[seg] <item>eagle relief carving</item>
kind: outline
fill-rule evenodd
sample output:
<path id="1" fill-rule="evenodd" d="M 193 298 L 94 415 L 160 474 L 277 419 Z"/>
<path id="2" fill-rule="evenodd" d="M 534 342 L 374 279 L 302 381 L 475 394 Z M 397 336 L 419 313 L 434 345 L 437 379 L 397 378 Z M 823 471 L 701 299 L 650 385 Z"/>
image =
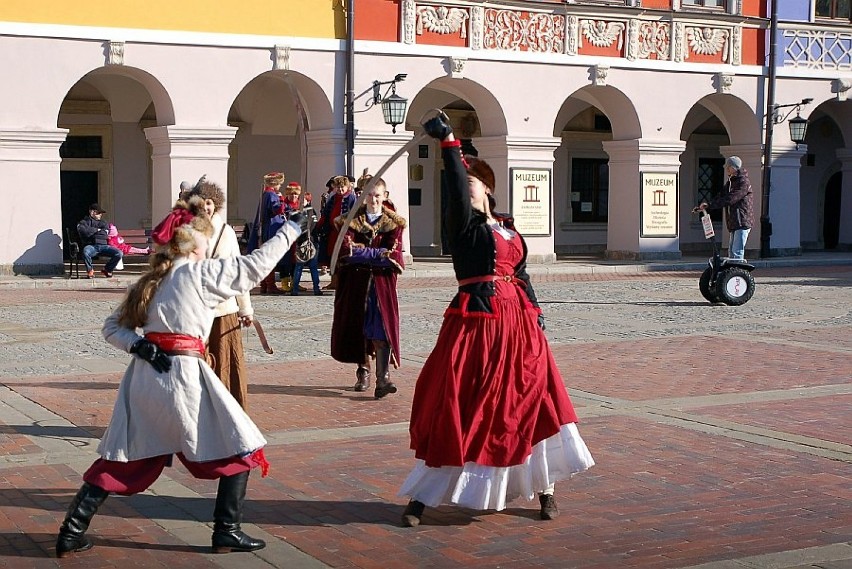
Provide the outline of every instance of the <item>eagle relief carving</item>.
<path id="1" fill-rule="evenodd" d="M 466 23 L 469 17 L 468 13 L 464 9 L 458 8 L 449 8 L 445 6 L 432 7 L 432 6 L 418 7 L 416 32 L 419 36 L 423 34 L 424 29 L 431 32 L 442 35 L 447 35 L 459 32 L 462 39 L 467 38 L 467 32 Z"/>

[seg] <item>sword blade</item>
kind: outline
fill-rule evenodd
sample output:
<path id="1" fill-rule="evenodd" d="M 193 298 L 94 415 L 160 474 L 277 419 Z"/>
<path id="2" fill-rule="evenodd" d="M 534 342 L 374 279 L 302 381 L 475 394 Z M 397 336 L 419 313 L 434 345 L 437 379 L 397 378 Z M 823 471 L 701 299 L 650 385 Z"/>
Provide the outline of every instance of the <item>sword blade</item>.
<path id="1" fill-rule="evenodd" d="M 274 352 L 269 344 L 266 336 L 262 326 L 258 319 L 255 317 L 253 317 L 252 321 L 262 347 L 267 354 L 273 354 Z"/>

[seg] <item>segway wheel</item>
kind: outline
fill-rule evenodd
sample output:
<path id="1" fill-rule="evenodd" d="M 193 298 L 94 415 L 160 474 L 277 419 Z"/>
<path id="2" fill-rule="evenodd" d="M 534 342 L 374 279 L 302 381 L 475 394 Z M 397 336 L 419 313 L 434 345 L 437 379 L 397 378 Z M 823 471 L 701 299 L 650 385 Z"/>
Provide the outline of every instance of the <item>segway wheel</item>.
<path id="1" fill-rule="evenodd" d="M 749 271 L 737 267 L 733 267 L 722 272 L 717 279 L 716 286 L 716 293 L 719 299 L 726 304 L 733 306 L 738 306 L 744 304 L 753 296 L 755 289 L 755 282 L 753 277 Z"/>
<path id="2" fill-rule="evenodd" d="M 699 288 L 702 295 L 705 299 L 711 303 L 719 302 L 719 299 L 714 289 L 710 285 L 712 274 L 712 268 L 708 267 L 702 274 L 699 280 Z"/>

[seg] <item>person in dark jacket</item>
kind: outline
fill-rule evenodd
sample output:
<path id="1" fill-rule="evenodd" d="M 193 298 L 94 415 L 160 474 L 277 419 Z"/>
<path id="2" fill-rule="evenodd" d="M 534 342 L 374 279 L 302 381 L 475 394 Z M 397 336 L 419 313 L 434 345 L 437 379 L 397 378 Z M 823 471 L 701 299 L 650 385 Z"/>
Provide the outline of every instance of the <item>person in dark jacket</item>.
<path id="1" fill-rule="evenodd" d="M 346 232 L 342 246 L 338 272 L 339 280 L 335 297 L 331 341 L 331 355 L 337 361 L 357 364 L 355 391 L 366 392 L 370 385 L 369 368 L 371 356 L 375 357 L 376 384 L 374 396 L 378 400 L 398 390 L 390 378 L 390 366 L 397 368 L 401 365 L 397 279 L 404 269 L 402 237 L 407 220 L 383 205 L 387 185 L 380 177 L 370 190 L 364 204 L 355 212 L 350 226 L 343 228 L 346 217 L 342 215 L 334 220 L 335 227 Z"/>
<path id="2" fill-rule="evenodd" d="M 753 196 L 751 184 L 747 172 L 742 166 L 742 160 L 737 155 L 726 158 L 724 169 L 728 179 L 721 193 L 709 203 L 702 203 L 698 209 L 724 209 L 728 229 L 730 233 L 729 256 L 734 259 L 744 259 L 745 249 L 749 233 L 754 224 Z"/>
<path id="3" fill-rule="evenodd" d="M 87 272 L 87 278 L 94 279 L 93 258 L 102 255 L 110 258 L 101 272 L 107 278 L 113 277 L 113 272 L 118 264 L 122 260 L 123 254 L 121 250 L 109 245 L 109 224 L 101 218 L 106 211 L 97 203 L 92 203 L 89 208 L 89 215 L 82 219 L 77 226 L 77 232 L 83 245 L 82 253 Z"/>
<path id="4" fill-rule="evenodd" d="M 539 498 L 541 519 L 550 520 L 558 515 L 553 485 L 595 464 L 576 426 L 577 417 L 543 330 L 544 320 L 526 269 L 527 247 L 511 218 L 494 212 L 495 174 L 487 162 L 470 157 L 463 162 L 459 144 L 443 117 L 435 117 L 422 126 L 429 135 L 440 140 L 448 193 L 445 225 L 459 290 L 446 310 L 435 347 L 424 364 L 415 387 L 410 420 L 410 446 L 415 452 L 416 463 L 398 494 L 411 499 L 402 516 L 403 526 L 418 526 L 425 507 L 448 503 L 479 510 L 502 510 L 514 497 Z"/>

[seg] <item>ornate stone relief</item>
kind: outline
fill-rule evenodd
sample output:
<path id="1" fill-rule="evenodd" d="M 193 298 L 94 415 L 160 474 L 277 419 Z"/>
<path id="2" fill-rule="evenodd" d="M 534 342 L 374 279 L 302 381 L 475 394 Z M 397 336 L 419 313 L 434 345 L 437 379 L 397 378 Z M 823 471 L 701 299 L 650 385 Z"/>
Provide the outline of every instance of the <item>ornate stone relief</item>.
<path id="1" fill-rule="evenodd" d="M 634 20 L 629 21 L 627 58 L 631 60 L 642 59 L 649 59 L 652 54 L 659 60 L 668 60 L 671 56 L 671 27 L 669 23 L 665 22 Z"/>
<path id="2" fill-rule="evenodd" d="M 721 52 L 722 61 L 728 61 L 730 33 L 726 30 L 718 28 L 688 26 L 686 29 L 686 39 L 691 51 L 696 54 L 703 55 L 715 55 Z"/>
<path id="3" fill-rule="evenodd" d="M 402 5 L 402 41 L 406 44 L 415 44 L 416 14 L 416 4 L 414 0 L 403 0 Z"/>
<path id="4" fill-rule="evenodd" d="M 106 63 L 108 65 L 124 65 L 125 43 L 120 41 L 108 41 Z"/>
<path id="5" fill-rule="evenodd" d="M 740 65 L 742 61 L 742 26 L 735 26 L 731 31 L 731 58 L 730 63 L 734 65 Z"/>
<path id="6" fill-rule="evenodd" d="M 731 89 L 734 79 L 734 75 L 730 73 L 720 72 L 716 74 L 716 87 L 717 93 L 729 93 Z"/>
<path id="7" fill-rule="evenodd" d="M 486 8 L 484 12 L 484 22 L 485 26 L 483 46 L 487 49 L 497 49 L 519 51 L 523 49 L 533 52 L 564 53 L 565 45 L 565 17 L 560 15 L 537 13 L 525 13 L 517 11 Z"/>
<path id="8" fill-rule="evenodd" d="M 464 39 L 467 38 L 467 23 L 469 16 L 466 10 L 459 8 L 449 8 L 445 6 L 426 6 L 417 8 L 416 35 L 422 35 L 424 30 L 442 35 L 447 35 L 456 33 L 460 33 L 460 37 Z"/>
<path id="9" fill-rule="evenodd" d="M 450 78 L 462 78 L 463 76 L 464 69 L 467 59 L 455 57 L 450 57 L 449 62 Z"/>
<path id="10" fill-rule="evenodd" d="M 593 45 L 597 47 L 608 47 L 617 41 L 617 49 L 622 50 L 624 39 L 625 24 L 621 22 L 610 22 L 599 20 L 587 20 L 585 19 L 580 21 L 581 38 L 578 38 L 582 47 L 582 37 L 584 37 Z"/>
<path id="11" fill-rule="evenodd" d="M 470 47 L 476 50 L 484 48 L 485 9 L 481 6 L 474 6 L 471 11 L 470 18 Z"/>
<path id="12" fill-rule="evenodd" d="M 277 45 L 274 47 L 273 68 L 275 70 L 289 70 L 291 47 L 286 45 Z"/>
<path id="13" fill-rule="evenodd" d="M 672 37 L 672 61 L 681 62 L 685 59 L 685 24 L 681 22 L 675 22 Z"/>
<path id="14" fill-rule="evenodd" d="M 579 20 L 577 16 L 571 15 L 566 18 L 565 54 L 570 55 L 577 55 L 578 51 L 579 37 Z"/>
<path id="15" fill-rule="evenodd" d="M 607 84 L 608 73 L 610 68 L 605 65 L 595 65 L 592 70 L 593 74 L 593 84 L 596 86 L 606 86 Z"/>
<path id="16" fill-rule="evenodd" d="M 831 92 L 836 94 L 837 101 L 847 101 L 848 90 L 852 89 L 852 78 L 838 78 L 831 81 Z"/>

